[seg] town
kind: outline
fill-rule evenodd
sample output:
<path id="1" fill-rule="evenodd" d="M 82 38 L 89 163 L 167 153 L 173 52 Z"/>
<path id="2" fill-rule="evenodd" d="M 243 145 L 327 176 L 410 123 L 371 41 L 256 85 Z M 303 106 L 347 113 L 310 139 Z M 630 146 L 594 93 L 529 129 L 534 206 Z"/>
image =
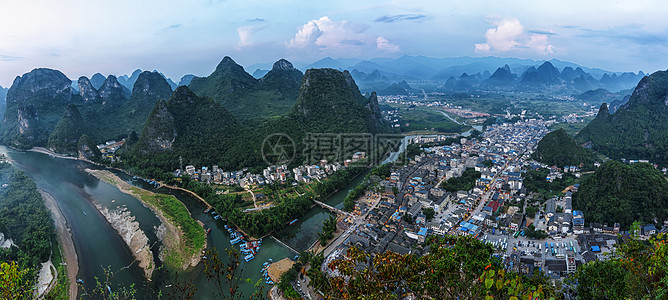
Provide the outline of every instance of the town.
<path id="1" fill-rule="evenodd" d="M 618 233 L 627 238 L 633 233 L 645 238 L 659 231 L 651 224 L 642 227 L 640 233 L 622 232 L 618 223 L 604 224 L 594 223 L 585 228 L 585 214 L 572 208 L 572 195 L 577 192 L 578 184 L 566 188 L 563 193 L 531 208 L 535 200 L 523 185 L 523 176 L 530 168 L 549 168 L 550 174 L 543 180 L 550 181 L 569 173 L 580 176 L 580 168 L 576 166 L 557 167 L 542 165 L 530 159 L 530 155 L 542 137 L 549 132 L 548 127 L 554 122 L 532 119 L 511 124 L 495 125 L 487 129 L 477 140 L 462 138 L 459 144 L 425 147 L 421 153 L 409 158 L 407 165 L 392 170 L 390 177 L 381 179 L 356 202 L 354 213 L 356 218 L 345 217 L 347 229 L 325 250 L 326 263 L 346 255 L 349 247 L 358 247 L 371 255 L 391 251 L 401 254 L 411 253 L 421 255 L 428 250 L 420 246 L 429 236 L 468 235 L 491 244 L 508 269 L 525 274 L 542 272 L 553 280 L 553 285 L 564 284 L 565 277 L 575 272 L 578 266 L 593 260 L 604 260 L 614 251 Z M 470 190 L 448 191 L 442 188 L 442 183 L 474 170 L 481 174 Z M 411 142 L 417 144 L 438 144 L 449 136 L 417 136 Z M 324 263 L 321 271 L 335 276 Z M 668 223 L 661 230 L 668 231 Z"/>

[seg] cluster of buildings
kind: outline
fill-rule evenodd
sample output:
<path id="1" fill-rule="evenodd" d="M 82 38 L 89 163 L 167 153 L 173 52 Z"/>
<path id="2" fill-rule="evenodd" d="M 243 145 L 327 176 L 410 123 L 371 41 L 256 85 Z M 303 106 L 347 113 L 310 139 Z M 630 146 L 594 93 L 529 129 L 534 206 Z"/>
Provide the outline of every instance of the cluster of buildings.
<path id="1" fill-rule="evenodd" d="M 309 183 L 322 180 L 330 174 L 348 166 L 349 164 L 366 158 L 366 152 L 358 152 L 353 154 L 352 158 L 344 161 L 343 165 L 337 162 L 331 163 L 326 160 L 320 160 L 318 164 L 308 165 L 303 165 L 290 169 L 285 165 L 273 165 L 263 169 L 261 174 L 255 174 L 248 172 L 247 168 L 234 171 L 225 171 L 216 165 L 209 169 L 206 165 L 198 169 L 192 165 L 186 166 L 184 170 L 178 169 L 173 172 L 174 177 L 179 177 L 186 174 L 195 180 L 197 180 L 211 184 L 220 184 L 232 186 L 240 186 L 244 188 L 250 188 L 261 185 L 277 183 L 285 183 L 294 180 L 293 184 L 304 183 Z"/>
<path id="2" fill-rule="evenodd" d="M 510 231 L 523 227 L 526 220 L 519 205 L 526 196 L 522 175 L 523 165 L 538 142 L 548 131 L 548 123 L 541 120 L 527 120 L 512 124 L 494 125 L 477 140 L 461 139 L 460 143 L 447 146 L 436 146 L 423 149 L 423 153 L 411 158 L 406 166 L 392 171 L 390 177 L 381 179 L 378 184 L 381 190 L 379 206 L 372 207 L 364 201 L 357 204 L 356 213 L 366 216 L 365 225 L 355 227 L 344 247 L 355 245 L 371 253 L 378 253 L 389 250 L 401 253 L 413 253 L 424 250 L 417 246 L 430 235 L 442 236 L 446 234 L 469 235 L 482 238 L 487 230 Z M 481 178 L 476 180 L 473 188 L 469 190 L 447 191 L 441 188 L 441 183 L 449 179 L 460 176 L 469 168 L 481 172 Z M 412 143 L 436 143 L 445 140 L 446 136 L 414 137 Z M 429 220 L 425 214 L 425 210 L 433 210 L 435 216 Z"/>
<path id="3" fill-rule="evenodd" d="M 378 184 L 380 192 L 375 194 L 367 193 L 366 198 L 378 197 L 378 205 L 373 205 L 373 201 L 359 201 L 356 205 L 356 213 L 365 217 L 363 224 L 352 226 L 350 235 L 333 255 L 344 255 L 346 247 L 356 246 L 370 253 L 380 253 L 386 251 L 421 254 L 430 251 L 419 246 L 428 236 L 469 235 L 491 244 L 508 269 L 523 273 L 541 272 L 558 281 L 575 272 L 577 267 L 592 260 L 607 259 L 615 248 L 619 233 L 625 238 L 634 233 L 621 231 L 618 223 L 590 223 L 586 226 L 584 212 L 573 209 L 573 195 L 579 189 L 577 184 L 567 188 L 561 196 L 550 199 L 530 214 L 525 213 L 526 206 L 536 200 L 530 198 L 523 183 L 524 173 L 531 168 L 540 167 L 551 169 L 545 180 L 550 181 L 567 173 L 580 174 L 579 166 L 548 167 L 531 160 L 530 155 L 553 121 L 531 119 L 510 124 L 493 125 L 476 140 L 462 139 L 460 144 L 424 148 L 423 153 L 411 158 L 406 166 L 392 171 L 390 177 L 381 179 Z M 460 176 L 469 167 L 481 173 L 471 190 L 447 191 L 441 188 L 441 183 L 451 178 Z M 668 221 L 660 230 L 651 224 L 643 226 L 638 234 L 643 238 L 660 231 L 668 232 Z M 414 137 L 412 143 L 437 143 L 448 138 L 443 136 Z M 531 225 L 537 230 L 548 232 L 548 239 L 537 240 L 526 236 Z M 434 218 L 428 219 L 425 210 L 434 210 Z"/>

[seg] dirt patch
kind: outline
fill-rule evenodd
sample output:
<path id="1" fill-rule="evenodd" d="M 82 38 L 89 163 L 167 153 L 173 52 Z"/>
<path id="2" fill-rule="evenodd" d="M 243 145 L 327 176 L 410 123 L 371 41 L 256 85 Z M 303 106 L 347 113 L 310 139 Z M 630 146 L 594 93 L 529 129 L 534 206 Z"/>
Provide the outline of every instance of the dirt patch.
<path id="1" fill-rule="evenodd" d="M 57 204 L 56 200 L 49 194 L 40 190 L 40 192 L 45 202 L 46 207 L 51 211 L 58 237 L 63 250 L 63 256 L 67 265 L 67 274 L 70 283 L 69 292 L 69 299 L 77 299 L 78 288 L 75 279 L 78 272 L 78 259 L 77 255 L 70 230 L 64 217 Z M 66 274 L 62 274 L 59 276 L 63 276 Z"/>
<path id="2" fill-rule="evenodd" d="M 144 232 L 139 228 L 139 224 L 126 208 L 122 208 L 111 210 L 96 203 L 96 207 L 118 233 L 128 246 L 144 272 L 145 277 L 150 280 L 155 267 L 155 263 L 153 260 L 153 254 L 150 248 L 148 239 Z"/>
<path id="3" fill-rule="evenodd" d="M 289 270 L 296 263 L 288 258 L 285 258 L 277 262 L 271 264 L 268 269 L 268 273 L 273 282 L 279 282 L 280 280 L 281 275 Z"/>
<path id="4" fill-rule="evenodd" d="M 48 291 L 51 284 L 54 279 L 55 275 L 52 271 L 54 270 L 53 265 L 50 259 L 47 262 L 43 263 L 41 268 L 38 274 L 38 279 L 35 287 L 34 294 L 37 298 L 41 298 L 41 296 L 45 294 L 46 291 Z"/>

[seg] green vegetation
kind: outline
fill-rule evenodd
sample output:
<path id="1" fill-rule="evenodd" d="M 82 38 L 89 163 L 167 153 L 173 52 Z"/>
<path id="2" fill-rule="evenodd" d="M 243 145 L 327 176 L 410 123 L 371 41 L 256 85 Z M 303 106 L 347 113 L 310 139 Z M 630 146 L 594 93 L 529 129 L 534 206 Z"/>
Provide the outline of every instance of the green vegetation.
<path id="1" fill-rule="evenodd" d="M 627 242 L 620 242 L 615 253 L 611 259 L 599 261 L 595 260 L 578 268 L 575 274 L 577 299 L 665 299 L 668 295 L 668 267 L 667 260 L 668 246 L 665 234 L 660 234 L 647 241 L 642 241 L 632 238 Z"/>
<path id="2" fill-rule="evenodd" d="M 656 170 L 652 165 L 641 163 L 627 165 L 614 161 L 607 161 L 593 173 L 583 178 L 578 192 L 574 194 L 573 204 L 574 209 L 582 210 L 589 222 L 610 223 L 618 222 L 623 229 L 627 229 L 636 220 L 646 223 L 654 222 L 654 220 L 668 220 L 668 183 L 660 171 Z"/>
<path id="3" fill-rule="evenodd" d="M 574 123 L 557 123 L 550 126 L 550 129 L 555 130 L 561 129 L 565 130 L 568 135 L 572 136 L 576 136 L 580 131 L 586 127 L 589 122 L 595 118 L 592 116 L 590 117 L 584 117 L 582 118 L 582 122 Z"/>
<path id="4" fill-rule="evenodd" d="M 354 210 L 355 202 L 358 198 L 362 196 L 370 186 L 374 183 L 371 179 L 372 176 L 376 176 L 376 178 L 381 178 L 383 179 L 389 177 L 391 174 L 391 164 L 383 164 L 372 169 L 359 184 L 346 195 L 343 202 L 345 211 L 350 211 Z"/>
<path id="5" fill-rule="evenodd" d="M 580 182 L 573 174 L 569 173 L 563 174 L 562 178 L 556 178 L 551 182 L 546 179 L 550 172 L 549 169 L 541 168 L 539 169 L 533 169 L 528 171 L 524 177 L 523 185 L 530 191 L 537 194 L 537 198 L 544 201 L 560 194 L 567 187 Z"/>
<path id="6" fill-rule="evenodd" d="M 300 217 L 311 208 L 315 199 L 324 199 L 337 190 L 343 187 L 365 168 L 352 166 L 335 172 L 328 176 L 327 179 L 312 186 L 312 190 L 299 195 L 291 195 L 274 199 L 272 208 L 250 213 L 243 213 L 241 208 L 245 204 L 241 194 L 228 194 L 220 195 L 216 193 L 214 187 L 184 177 L 181 183 L 183 187 L 196 193 L 202 197 L 215 208 L 218 213 L 232 223 L 239 227 L 252 236 L 260 237 L 283 228 L 292 220 Z"/>
<path id="7" fill-rule="evenodd" d="M 0 299 L 27 299 L 32 298 L 32 290 L 37 272 L 41 267 L 41 263 L 49 259 L 53 251 L 58 251 L 55 232 L 55 227 L 50 214 L 44 203 L 43 199 L 34 182 L 26 174 L 7 163 L 0 163 L 0 200 L 0 230 L 4 235 L 4 239 L 11 239 L 16 246 L 0 249 Z"/>
<path id="8" fill-rule="evenodd" d="M 434 209 L 430 207 L 422 209 L 422 212 L 425 216 L 427 221 L 432 220 L 435 214 L 435 213 Z"/>
<path id="9" fill-rule="evenodd" d="M 247 167 L 257 170 L 267 165 L 261 150 L 266 138 L 279 134 L 288 136 L 295 144 L 286 146 L 288 152 L 296 154 L 289 166 L 326 159 L 330 161 L 342 161 L 361 149 L 352 149 L 320 156 L 315 154 L 313 138 L 308 137 L 307 133 L 376 133 L 389 131 L 389 127 L 382 119 L 375 94 L 368 98 L 362 96 L 348 73 L 329 69 L 319 70 L 309 70 L 304 77 L 305 84 L 299 89 L 299 96 L 289 112 L 284 115 L 265 119 L 237 121 L 220 102 L 197 96 L 186 87 L 179 87 L 166 103 L 158 102 L 149 118 L 137 144 L 123 156 L 124 163 L 119 166 L 148 177 L 167 179 L 165 173 L 179 167 L 179 157 L 183 157 L 184 163 L 200 166 L 215 164 L 224 169 L 236 169 Z"/>
<path id="10" fill-rule="evenodd" d="M 603 104 L 598 114 L 576 137 L 579 142 L 588 144 L 596 151 L 615 159 L 646 159 L 663 166 L 668 166 L 668 112 L 666 108 L 665 100 L 668 95 L 668 71 L 659 71 L 641 80 L 628 102 L 613 114 L 609 113 L 607 105 Z"/>
<path id="11" fill-rule="evenodd" d="M 297 279 L 298 274 L 302 267 L 302 264 L 299 262 L 297 262 L 287 271 L 281 275 L 278 285 L 279 290 L 284 293 L 285 296 L 289 299 L 299 299 L 301 298 L 298 292 L 294 290 L 293 286 L 292 286 L 291 282 Z"/>
<path id="12" fill-rule="evenodd" d="M 546 239 L 549 235 L 546 231 L 538 229 L 535 228 L 533 224 L 531 224 L 526 228 L 524 230 L 525 235 L 527 238 L 538 239 Z"/>
<path id="13" fill-rule="evenodd" d="M 468 191 L 475 187 L 476 180 L 481 177 L 481 173 L 472 168 L 467 168 L 462 174 L 462 176 L 458 177 L 454 177 L 449 179 L 441 184 L 441 188 L 446 190 L 450 192 L 456 192 L 461 190 Z"/>
<path id="14" fill-rule="evenodd" d="M 402 132 L 429 131 L 434 131 L 440 133 L 458 133 L 463 132 L 470 128 L 469 126 L 459 125 L 443 115 L 441 111 L 437 111 L 429 109 L 408 108 L 410 109 L 400 109 L 399 113 L 401 117 L 400 127 Z"/>
<path id="15" fill-rule="evenodd" d="M 549 133 L 540 140 L 537 146 L 536 151 L 532 154 L 532 158 L 548 165 L 555 165 L 559 167 L 570 165 L 592 167 L 594 160 L 593 155 L 590 150 L 580 147 L 571 136 L 568 135 L 564 129 L 559 129 Z"/>
<path id="16" fill-rule="evenodd" d="M 32 299 L 33 294 L 32 283 L 33 282 L 30 269 L 24 269 L 19 267 L 14 261 L 8 263 L 4 262 L 0 263 L 0 298 L 5 299 Z"/>
<path id="17" fill-rule="evenodd" d="M 331 287 L 328 291 L 322 290 L 329 297 L 336 299 L 388 299 L 396 296 L 394 291 L 411 290 L 418 298 L 433 299 L 522 299 L 534 298 L 547 299 L 555 296 L 555 292 L 545 278 L 538 275 L 530 278 L 505 270 L 500 260 L 491 256 L 494 252 L 491 246 L 469 237 L 457 237 L 448 235 L 441 239 L 431 239 L 428 243 L 431 250 L 426 256 L 412 254 L 402 255 L 390 251 L 372 256 L 352 247 L 348 252 L 346 258 L 336 260 L 328 265 L 339 270 L 343 276 L 330 278 Z"/>
<path id="18" fill-rule="evenodd" d="M 243 67 L 237 64 L 230 57 L 224 57 L 214 72 L 207 77 L 194 78 L 189 86 L 197 95 L 212 98 L 241 120 L 260 119 L 282 115 L 286 114 L 295 103 L 302 78 L 302 73 L 285 60 L 281 60 L 274 64 L 274 68 L 261 79 L 256 79 L 244 71 Z"/>
<path id="19" fill-rule="evenodd" d="M 77 139 L 84 133 L 88 134 L 94 141 L 99 142 L 126 137 L 130 131 L 140 129 L 157 100 L 169 97 L 172 89 L 162 76 L 156 72 L 144 72 L 139 77 L 132 95 L 111 76 L 100 90 L 104 90 L 104 97 L 91 87 L 85 99 L 79 94 L 72 95 L 70 87 L 72 82 L 61 72 L 47 69 L 37 69 L 22 76 L 20 81 L 12 87 L 12 91 L 8 95 L 5 118 L 5 122 L 0 130 L 0 138 L 4 144 L 11 145 L 20 148 L 29 148 L 34 146 L 53 147 L 57 150 L 68 154 L 76 152 Z M 21 115 L 23 128 L 19 131 L 18 116 Z"/>
<path id="20" fill-rule="evenodd" d="M 196 252 L 203 248 L 206 239 L 204 230 L 190 215 L 185 205 L 174 196 L 150 192 L 136 187 L 131 188 L 133 194 L 138 196 L 142 201 L 156 207 L 171 221 L 182 230 L 188 255 L 192 255 Z"/>
<path id="21" fill-rule="evenodd" d="M 320 245 L 324 247 L 327 243 L 328 240 L 333 238 L 334 236 L 333 234 L 336 230 L 337 225 L 337 221 L 336 217 L 330 215 L 328 219 L 323 222 L 322 232 L 318 234 L 318 239 L 320 243 Z"/>
<path id="22" fill-rule="evenodd" d="M 45 299 L 54 300 L 65 300 L 69 299 L 69 294 L 70 280 L 67 275 L 66 262 L 62 254 L 62 247 L 59 246 L 57 250 L 52 253 L 52 262 L 58 275 L 57 282 L 45 297 Z"/>
<path id="23" fill-rule="evenodd" d="M 49 137 L 48 142 L 48 147 L 59 153 L 63 153 L 70 154 L 77 153 L 78 140 L 83 133 L 83 129 L 85 128 L 83 119 L 75 104 L 69 104 L 61 120 L 59 121 Z"/>
<path id="24" fill-rule="evenodd" d="M 0 184 L 8 184 L 0 190 L 0 230 L 4 235 L 6 239 L 11 239 L 18 246 L 0 250 L 0 262 L 16 261 L 21 269 L 28 269 L 35 270 L 35 268 L 41 267 L 40 263 L 48 260 L 56 243 L 55 228 L 49 212 L 34 182 L 21 171 L 16 169 L 7 163 L 0 163 Z"/>

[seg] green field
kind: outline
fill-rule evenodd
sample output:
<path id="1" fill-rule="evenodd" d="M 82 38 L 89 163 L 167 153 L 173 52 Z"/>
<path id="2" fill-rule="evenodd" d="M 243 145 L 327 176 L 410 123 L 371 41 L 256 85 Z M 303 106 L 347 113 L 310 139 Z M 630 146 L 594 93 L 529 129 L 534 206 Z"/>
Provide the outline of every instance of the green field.
<path id="1" fill-rule="evenodd" d="M 464 125 L 459 125 L 451 120 L 435 109 L 425 108 L 399 108 L 399 112 L 401 116 L 401 121 L 400 121 L 402 133 L 417 133 L 460 133 L 469 129 L 471 127 Z"/>
<path id="2" fill-rule="evenodd" d="M 493 94 L 469 95 L 435 96 L 430 98 L 430 100 L 442 100 L 456 106 L 460 106 L 474 111 L 486 113 L 493 115 L 505 114 L 507 109 L 512 114 L 519 114 L 524 110 L 527 115 L 539 114 L 545 117 L 555 116 L 559 117 L 573 113 L 581 114 L 590 111 L 590 108 L 582 105 L 582 101 L 571 101 L 538 94 L 517 94 L 509 93 L 507 94 Z"/>
<path id="3" fill-rule="evenodd" d="M 594 117 L 593 116 L 591 117 L 587 117 L 583 118 L 583 122 L 577 123 L 561 123 L 555 124 L 550 127 L 551 130 L 557 130 L 561 128 L 563 128 L 569 135 L 574 136 L 588 124 Z"/>

